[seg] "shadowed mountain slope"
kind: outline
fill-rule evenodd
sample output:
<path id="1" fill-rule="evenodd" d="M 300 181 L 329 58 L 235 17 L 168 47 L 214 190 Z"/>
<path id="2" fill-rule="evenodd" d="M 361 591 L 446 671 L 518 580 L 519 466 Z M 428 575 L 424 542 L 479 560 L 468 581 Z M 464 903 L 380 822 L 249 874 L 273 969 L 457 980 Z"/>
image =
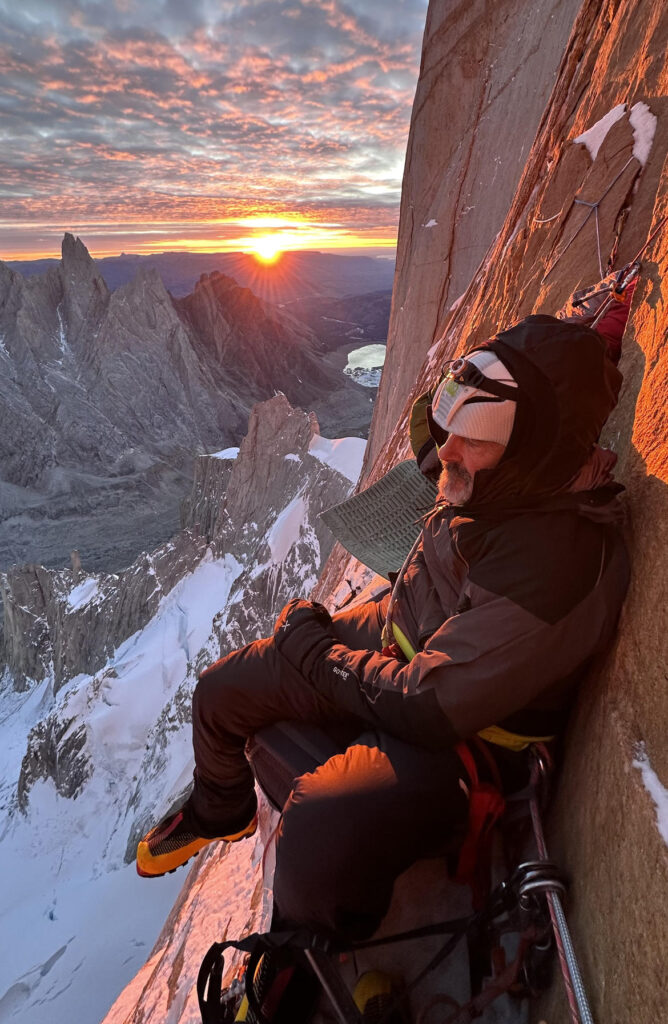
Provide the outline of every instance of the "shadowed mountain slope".
<path id="1" fill-rule="evenodd" d="M 304 324 L 219 273 L 201 279 L 191 296 L 174 301 L 155 270 L 142 266 L 134 279 L 111 292 L 80 239 L 65 235 L 62 261 L 40 276 L 26 278 L 0 262 L 0 566 L 26 561 L 64 565 L 72 548 L 78 548 L 89 566 L 119 567 L 178 528 L 178 504 L 189 488 L 193 455 L 237 443 L 244 434 L 252 404 L 282 390 L 295 405 L 316 410 L 325 434 L 336 432 L 344 419 L 349 433 L 365 434 L 370 417 L 369 393 L 322 360 L 317 339 Z"/>

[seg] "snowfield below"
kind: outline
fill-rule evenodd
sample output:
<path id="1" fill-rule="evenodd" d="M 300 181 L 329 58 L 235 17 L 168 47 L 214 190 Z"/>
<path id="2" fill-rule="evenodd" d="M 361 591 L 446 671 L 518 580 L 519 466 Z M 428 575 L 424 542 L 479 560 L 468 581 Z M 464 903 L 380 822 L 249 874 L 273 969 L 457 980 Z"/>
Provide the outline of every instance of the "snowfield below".
<path id="1" fill-rule="evenodd" d="M 0 1024 L 97 1024 L 148 958 L 189 872 L 149 880 L 138 878 L 133 859 L 138 838 L 185 797 L 193 776 L 190 705 L 198 673 L 225 651 L 266 633 L 280 608 L 291 596 L 308 596 L 333 540 L 316 520 L 323 508 L 346 498 L 359 472 L 366 442 L 358 438 L 326 439 L 313 434 L 308 415 L 292 409 L 281 395 L 253 414 L 256 428 L 274 439 L 273 452 L 263 438 L 240 455 L 235 448 L 216 455 L 235 462 L 236 519 L 226 505 L 221 530 L 210 542 L 184 531 L 180 545 L 171 543 L 139 561 L 126 578 L 56 573 L 58 584 L 48 622 L 58 624 L 49 642 L 62 642 L 93 621 L 106 636 L 108 618 L 121 603 L 129 623 L 146 623 L 116 647 L 98 671 L 69 678 L 58 688 L 52 663 L 43 682 L 0 676 L 0 912 L 3 955 L 0 961 Z M 230 920 L 248 921 L 248 898 L 259 877 L 256 842 L 225 856 L 223 848 L 215 855 L 234 867 L 236 880 L 206 897 Z M 140 613 L 149 599 L 156 610 L 150 619 Z M 158 1010 L 154 1024 L 167 1020 Z"/>
<path id="2" fill-rule="evenodd" d="M 210 643 L 212 618 L 224 607 L 232 585 L 242 567 L 231 557 L 213 561 L 210 554 L 162 600 L 158 612 L 145 628 L 123 643 L 102 671 L 93 676 L 77 676 L 53 698 L 50 680 L 26 695 L 11 694 L 10 709 L 0 725 L 0 755 L 3 810 L 11 804 L 29 731 L 50 710 L 86 723 L 86 752 L 92 767 L 92 774 L 75 799 L 60 797 L 52 780 L 37 782 L 30 790 L 26 816 L 14 804 L 0 843 L 0 871 L 5 881 L 0 898 L 4 952 L 0 964 L 0 1021 L 20 1020 L 24 1024 L 54 1024 L 61 1022 L 96 1023 L 128 979 L 141 967 L 184 880 L 177 874 L 147 882 L 137 876 L 134 864 L 124 864 L 128 830 L 128 801 L 140 781 L 138 776 L 148 739 L 164 706 L 188 677 L 191 660 Z M 159 809 L 171 793 L 186 787 L 193 768 L 189 725 L 184 725 L 169 737 L 164 768 L 155 791 L 142 793 L 142 801 Z M 92 597 L 93 589 L 86 581 L 72 593 L 73 602 Z"/>

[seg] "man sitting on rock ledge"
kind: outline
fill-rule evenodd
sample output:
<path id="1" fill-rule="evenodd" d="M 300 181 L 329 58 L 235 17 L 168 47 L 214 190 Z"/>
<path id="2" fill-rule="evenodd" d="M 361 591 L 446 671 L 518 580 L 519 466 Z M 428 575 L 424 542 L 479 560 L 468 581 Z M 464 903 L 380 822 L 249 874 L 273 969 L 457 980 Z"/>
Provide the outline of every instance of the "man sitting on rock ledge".
<path id="1" fill-rule="evenodd" d="M 467 739 L 484 772 L 480 743 L 495 757 L 505 788 L 522 785 L 527 775 L 523 749 L 535 738 L 553 737 L 562 728 L 575 690 L 595 657 L 611 645 L 628 581 L 627 555 L 617 527 L 619 487 L 610 480 L 614 456 L 595 445 L 616 400 L 621 377 L 596 330 L 546 316 L 530 316 L 452 364 L 434 395 L 428 419 L 441 469 L 437 501 L 394 588 L 333 617 L 320 605 L 293 599 L 280 614 L 273 635 L 229 654 L 202 672 L 193 699 L 194 790 L 184 806 L 156 827 L 138 844 L 138 873 L 152 877 L 175 869 L 212 840 L 236 841 L 253 833 L 257 824 L 254 778 L 245 753 L 247 738 L 278 721 L 316 724 L 332 738 L 332 754 L 295 779 L 278 828 L 275 891 L 276 920 L 360 939 L 372 933 L 388 908 L 395 878 L 418 858 L 439 854 L 467 817 L 467 798 L 459 779 L 466 777 L 455 746 Z M 268 793 L 281 787 L 266 769 L 260 779 Z M 392 635 L 383 639 L 389 605 Z"/>

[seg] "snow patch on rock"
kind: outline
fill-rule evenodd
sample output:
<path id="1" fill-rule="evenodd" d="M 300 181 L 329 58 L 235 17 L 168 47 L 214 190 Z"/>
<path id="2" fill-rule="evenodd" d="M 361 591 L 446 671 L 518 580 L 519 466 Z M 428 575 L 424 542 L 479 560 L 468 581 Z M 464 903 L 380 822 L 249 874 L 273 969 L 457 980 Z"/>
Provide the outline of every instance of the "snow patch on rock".
<path id="1" fill-rule="evenodd" d="M 640 770 L 645 788 L 654 802 L 658 829 L 663 840 L 668 846 L 668 790 L 663 785 L 651 765 L 644 742 L 639 742 L 636 747 L 632 766 Z"/>
<path id="2" fill-rule="evenodd" d="M 56 312 L 58 320 L 58 343 L 62 358 L 69 353 L 69 347 L 67 341 L 65 327 L 61 309 L 62 303 L 58 305 Z"/>
<path id="3" fill-rule="evenodd" d="M 98 582 L 94 577 L 90 577 L 72 589 L 67 600 L 67 606 L 69 610 L 74 611 L 82 608 L 94 601 L 99 595 L 99 589 Z"/>
<path id="4" fill-rule="evenodd" d="M 314 434 L 309 446 L 309 453 L 323 463 L 336 470 L 352 482 L 356 482 L 360 473 L 366 445 L 366 440 L 358 437 L 350 437 L 330 440 Z"/>
<path id="5" fill-rule="evenodd" d="M 279 564 L 285 560 L 289 551 L 299 540 L 302 531 L 305 527 L 306 503 L 303 495 L 297 495 L 278 516 L 267 536 L 267 541 L 269 545 L 273 562 Z"/>
<path id="6" fill-rule="evenodd" d="M 584 144 L 587 148 L 590 154 L 592 161 L 595 161 L 599 150 L 607 134 L 614 124 L 623 116 L 626 111 L 626 104 L 622 103 L 617 105 L 600 119 L 592 126 L 572 141 L 576 143 Z"/>
<path id="7" fill-rule="evenodd" d="M 629 112 L 629 121 L 633 130 L 634 144 L 632 154 L 641 164 L 645 166 L 652 146 L 657 124 L 657 118 L 651 111 L 648 105 L 643 102 L 636 102 Z M 605 115 L 590 128 L 572 141 L 586 145 L 593 162 L 607 134 L 612 127 L 626 112 L 626 104 L 622 103 L 617 105 Z"/>
<path id="8" fill-rule="evenodd" d="M 649 106 L 643 102 L 638 102 L 630 109 L 629 120 L 633 129 L 634 140 L 633 155 L 641 164 L 645 166 L 652 146 L 657 124 L 657 118 L 650 110 Z"/>
<path id="9" fill-rule="evenodd" d="M 239 447 L 230 447 L 214 453 L 210 457 L 222 460 L 236 460 L 240 450 Z"/>

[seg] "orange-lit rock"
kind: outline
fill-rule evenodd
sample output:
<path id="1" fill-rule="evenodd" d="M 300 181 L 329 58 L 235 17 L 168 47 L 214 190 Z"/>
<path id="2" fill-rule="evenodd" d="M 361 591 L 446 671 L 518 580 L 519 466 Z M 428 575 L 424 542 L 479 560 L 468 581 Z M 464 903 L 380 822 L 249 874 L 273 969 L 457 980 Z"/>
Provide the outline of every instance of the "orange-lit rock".
<path id="1" fill-rule="evenodd" d="M 668 788 L 668 698 L 666 694 L 668 575 L 668 446 L 667 442 L 668 366 L 665 343 L 668 330 L 668 230 L 647 251 L 626 334 L 621 365 L 625 380 L 619 406 L 608 425 L 603 439 L 619 453 L 619 478 L 627 486 L 630 517 L 627 533 L 633 565 L 633 581 L 620 626 L 617 646 L 583 691 L 573 721 L 551 824 L 551 844 L 573 879 L 570 916 L 596 1020 L 654 1022 L 665 1018 L 664 972 L 668 937 L 668 849 L 658 827 L 657 811 L 646 784 Z M 616 268 L 634 256 L 668 208 L 668 109 L 666 103 L 668 24 L 665 8 L 653 0 L 607 4 L 591 1 L 581 7 L 541 124 L 505 221 L 458 306 L 446 321 L 442 338 L 421 366 L 414 395 L 433 382 L 441 362 L 530 312 L 554 312 L 574 288 L 599 278 L 595 215 L 577 232 L 589 210 L 574 200 L 600 201 L 598 230 L 604 267 L 617 238 Z M 404 427 L 412 396 L 402 405 L 404 381 L 390 374 L 380 388 L 385 397 L 372 426 L 372 454 L 378 457 L 367 478 L 376 478 L 405 452 Z M 406 189 L 417 194 L 433 180 L 437 150 L 445 170 L 448 154 L 436 130 L 430 136 L 430 171 L 415 160 L 408 164 Z M 595 161 L 585 145 L 573 141 L 620 103 L 627 108 L 601 141 Z M 417 263 L 400 268 L 396 294 L 420 287 L 423 270 Z M 567 1019 L 559 983 L 540 1011 L 549 1022 Z M 414 321 L 414 357 L 422 359 L 434 318 Z M 335 555 L 326 572 L 326 587 L 335 585 L 338 569 Z M 439 299 L 435 280 L 430 293 L 433 303 Z M 645 783 L 637 758 L 645 756 Z M 657 119 L 650 150 L 651 115 Z M 392 432 L 392 421 L 400 420 L 400 432 Z"/>
<path id="2" fill-rule="evenodd" d="M 578 0 L 544 0 L 531 6 L 530 18 L 525 4 L 515 0 L 491 4 L 480 1 L 431 2 L 426 20 L 421 71 L 414 102 L 403 184 L 395 280 L 386 366 L 374 414 L 374 426 L 365 463 L 370 468 L 384 442 L 395 427 L 398 413 L 431 345 L 438 339 L 451 307 L 459 300 L 504 221 L 552 89 L 561 56 L 579 6 Z"/>

